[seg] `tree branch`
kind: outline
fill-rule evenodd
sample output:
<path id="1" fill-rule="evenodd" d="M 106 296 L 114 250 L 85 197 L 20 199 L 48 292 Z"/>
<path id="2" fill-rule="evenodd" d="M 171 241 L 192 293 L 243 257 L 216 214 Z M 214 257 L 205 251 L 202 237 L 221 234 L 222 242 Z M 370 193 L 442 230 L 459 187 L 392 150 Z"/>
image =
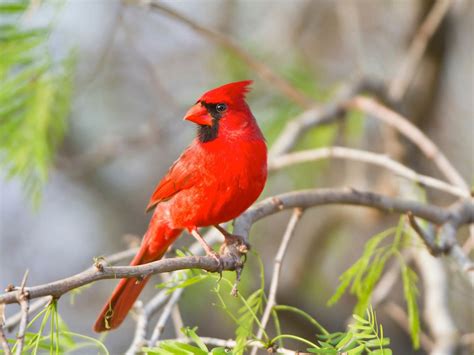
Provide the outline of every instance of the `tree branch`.
<path id="1" fill-rule="evenodd" d="M 293 213 L 288 224 L 285 232 L 281 241 L 280 246 L 274 260 L 274 267 L 267 303 L 260 322 L 261 325 L 256 336 L 256 340 L 260 340 L 262 338 L 264 330 L 270 318 L 271 313 L 276 303 L 276 295 L 278 288 L 279 278 L 283 259 L 286 253 L 290 241 L 294 233 L 297 224 L 301 217 L 303 212 L 300 208 L 296 208 Z M 254 346 L 251 351 L 251 355 L 255 355 L 257 353 L 258 347 Z"/>
<path id="2" fill-rule="evenodd" d="M 412 80 L 430 40 L 448 12 L 453 1 L 451 0 L 437 0 L 418 30 L 411 43 L 407 53 L 404 57 L 402 64 L 401 64 L 388 89 L 388 95 L 393 102 L 398 102 L 403 99 L 409 85 Z"/>
<path id="3" fill-rule="evenodd" d="M 17 336 L 16 349 L 16 355 L 22 355 L 24 345 L 26 330 L 28 322 L 29 304 L 29 292 L 25 288 L 29 272 L 30 271 L 26 270 L 18 292 L 16 292 L 16 299 L 20 305 L 21 312 L 21 316 L 19 324 L 19 328 Z"/>
<path id="4" fill-rule="evenodd" d="M 149 0 L 140 2 L 152 9 L 157 10 L 182 23 L 190 27 L 196 32 L 220 46 L 227 49 L 249 66 L 253 70 L 263 79 L 283 93 L 287 97 L 294 101 L 297 104 L 305 108 L 310 108 L 313 104 L 313 100 L 307 96 L 285 79 L 276 73 L 263 62 L 255 58 L 240 46 L 231 38 L 224 34 L 206 27 L 185 16 L 155 0 Z M 141 3 L 138 1 L 132 1 L 132 3 Z"/>
<path id="5" fill-rule="evenodd" d="M 137 321 L 135 333 L 133 341 L 126 354 L 132 354 L 139 353 L 140 345 L 149 343 L 150 347 L 155 345 L 146 340 L 147 336 L 147 329 L 150 318 L 158 312 L 167 301 L 176 294 L 177 295 L 173 300 L 175 303 L 175 307 L 184 289 L 182 288 L 177 288 L 171 295 L 166 289 L 159 292 L 143 307 L 143 311 L 140 311 L 137 317 Z M 207 241 L 211 245 L 217 242 L 221 236 L 215 229 L 212 229 L 206 233 L 204 237 Z M 198 242 L 194 242 L 189 249 L 192 254 L 202 254 L 203 252 L 202 246 Z M 174 271 L 169 278 L 171 280 L 177 280 L 178 278 L 182 281 L 187 278 L 187 275 L 181 271 Z"/>
<path id="6" fill-rule="evenodd" d="M 220 269 L 218 263 L 213 257 L 199 256 L 191 256 L 187 257 L 165 259 L 138 266 L 106 266 L 100 263 L 98 268 L 92 267 L 80 273 L 70 277 L 43 285 L 31 287 L 25 287 L 25 291 L 29 293 L 29 298 L 32 299 L 49 295 L 57 298 L 71 290 L 99 280 L 125 278 L 144 278 L 148 275 L 185 269 L 198 268 L 212 272 L 216 272 Z M 229 256 L 222 256 L 221 261 L 224 270 L 234 270 L 237 265 L 235 259 Z M 4 303 L 9 304 L 18 302 L 16 298 L 16 292 L 8 292 L 0 295 L 0 303 Z"/>
<path id="7" fill-rule="evenodd" d="M 474 215 L 474 206 L 471 201 L 466 201 L 451 208 L 444 208 L 418 202 L 385 196 L 370 192 L 365 192 L 352 189 L 316 189 L 291 192 L 268 198 L 254 205 L 235 221 L 234 233 L 247 239 L 251 225 L 261 218 L 288 208 L 307 208 L 321 205 L 336 204 L 343 204 L 370 207 L 391 213 L 406 213 L 410 212 L 414 215 L 436 224 L 446 224 L 449 228 L 441 237 L 441 242 L 446 242 L 448 247 L 447 252 L 461 266 L 464 271 L 469 272 L 473 270 L 472 263 L 456 243 L 455 232 L 461 225 L 472 222 Z M 136 277 L 141 278 L 153 274 L 193 268 L 198 268 L 212 272 L 218 271 L 219 266 L 215 258 L 203 256 L 190 256 L 186 257 L 165 259 L 138 266 L 106 266 L 101 260 L 96 267 L 92 267 L 78 274 L 61 280 L 38 286 L 24 288 L 30 299 L 42 297 L 50 295 L 56 298 L 71 290 L 98 280 Z M 241 261 L 235 255 L 227 254 L 222 257 L 221 261 L 224 270 L 234 270 L 241 266 Z M 18 302 L 15 290 L 0 295 L 0 303 L 8 304 Z"/>
<path id="8" fill-rule="evenodd" d="M 346 107 L 346 102 L 358 94 L 365 92 L 381 93 L 383 90 L 383 86 L 381 82 L 365 78 L 357 78 L 342 86 L 342 87 L 331 101 L 319 107 L 315 107 L 305 111 L 292 120 L 287 123 L 283 129 L 280 135 L 273 144 L 269 152 L 269 156 L 270 160 L 278 156 L 288 152 L 295 146 L 299 138 L 311 128 L 321 125 L 330 123 L 345 113 Z"/>
<path id="9" fill-rule="evenodd" d="M 407 316 L 402 307 L 397 304 L 393 302 L 388 302 L 384 305 L 383 310 L 408 334 L 410 334 L 410 329 L 409 320 Z M 427 353 L 434 354 L 430 351 L 432 351 L 434 344 L 433 342 L 427 334 L 423 332 L 420 332 L 420 340 L 421 346 Z"/>
<path id="10" fill-rule="evenodd" d="M 434 162 L 442 174 L 453 184 L 461 188 L 469 193 L 469 187 L 459 173 L 449 161 L 446 157 L 438 148 L 419 128 L 412 124 L 409 120 L 392 110 L 372 99 L 360 96 L 358 96 L 347 102 L 347 107 L 360 110 L 380 120 L 396 129 L 418 147 L 426 156 L 426 157 Z"/>
<path id="11" fill-rule="evenodd" d="M 3 351 L 5 355 L 11 355 L 11 350 L 7 339 L 4 331 L 5 319 L 4 312 L 5 308 L 5 304 L 0 304 L 0 343 L 2 347 Z"/>
<path id="12" fill-rule="evenodd" d="M 419 184 L 443 191 L 459 197 L 471 197 L 465 190 L 429 176 L 422 175 L 385 155 L 374 153 L 367 151 L 343 147 L 330 146 L 332 147 L 327 147 L 290 153 L 282 155 L 270 160 L 269 165 L 269 170 L 277 170 L 288 166 L 305 162 L 314 161 L 324 159 L 345 159 L 363 162 L 383 167 L 390 170 L 398 175 L 413 181 Z"/>
<path id="13" fill-rule="evenodd" d="M 173 309 L 181 296 L 181 292 L 174 292 L 172 294 L 163 310 L 159 319 L 154 329 L 149 342 L 150 345 L 154 344 L 158 341 L 162 334 L 164 330 L 167 321 L 171 314 Z"/>

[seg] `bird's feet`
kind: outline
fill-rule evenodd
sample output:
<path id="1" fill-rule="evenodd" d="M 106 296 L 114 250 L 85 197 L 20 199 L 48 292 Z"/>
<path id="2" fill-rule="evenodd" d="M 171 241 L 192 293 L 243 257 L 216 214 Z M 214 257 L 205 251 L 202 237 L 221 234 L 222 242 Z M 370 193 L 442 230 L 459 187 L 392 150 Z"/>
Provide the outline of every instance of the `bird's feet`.
<path id="1" fill-rule="evenodd" d="M 206 255 L 213 258 L 213 259 L 217 261 L 217 268 L 216 272 L 219 273 L 219 281 L 222 277 L 222 273 L 224 269 L 224 264 L 220 255 L 220 254 L 211 249 L 208 253 L 208 251 L 206 251 Z"/>
<path id="2" fill-rule="evenodd" d="M 225 248 L 227 248 L 228 249 L 231 245 L 236 248 L 239 253 L 245 256 L 250 249 L 250 244 L 243 237 L 229 233 L 229 232 L 219 225 L 215 225 L 214 227 L 219 230 L 220 233 L 224 236 L 225 240 L 224 244 L 221 247 L 221 255 Z"/>
<path id="3" fill-rule="evenodd" d="M 205 252 L 207 256 L 211 257 L 215 260 L 217 261 L 217 270 L 216 270 L 220 275 L 220 277 L 222 277 L 222 273 L 224 266 L 224 265 L 221 258 L 219 254 L 213 250 L 211 246 L 207 243 L 197 230 L 198 229 L 194 229 L 190 231 L 191 233 L 201 245 Z"/>

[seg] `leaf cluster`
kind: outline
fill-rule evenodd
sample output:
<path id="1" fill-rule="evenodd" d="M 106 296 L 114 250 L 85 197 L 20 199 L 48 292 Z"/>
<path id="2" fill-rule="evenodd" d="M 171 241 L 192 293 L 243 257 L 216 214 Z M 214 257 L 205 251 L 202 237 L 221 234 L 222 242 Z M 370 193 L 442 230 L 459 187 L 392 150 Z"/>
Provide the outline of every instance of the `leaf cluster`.
<path id="1" fill-rule="evenodd" d="M 167 340 L 162 341 L 158 347 L 146 347 L 141 350 L 148 355 L 191 355 L 189 354 L 198 355 L 206 355 L 210 354 L 217 355 L 229 354 L 229 349 L 222 347 L 216 347 L 211 350 L 205 345 L 196 333 L 197 327 L 192 328 L 184 328 L 181 330 L 185 336 L 191 340 L 195 345 L 179 341 Z"/>
<path id="2" fill-rule="evenodd" d="M 14 0 L 0 5 L 0 164 L 5 171 L 8 178 L 19 177 L 23 182 L 26 193 L 36 204 L 39 200 L 41 189 L 48 177 L 48 170 L 51 165 L 54 153 L 66 130 L 66 118 L 69 112 L 72 87 L 72 77 L 73 59 L 72 54 L 56 63 L 48 50 L 48 40 L 51 30 L 49 26 L 26 28 L 21 21 L 28 9 L 29 0 Z"/>
<path id="3" fill-rule="evenodd" d="M 338 287 L 334 294 L 328 301 L 328 305 L 334 305 L 347 290 L 353 295 L 357 297 L 357 303 L 354 309 L 354 313 L 358 316 L 362 316 L 365 310 L 369 307 L 373 291 L 383 272 L 388 262 L 393 259 L 395 262 L 399 262 L 402 276 L 405 300 L 407 304 L 407 309 L 410 325 L 410 332 L 414 348 L 417 349 L 420 344 L 420 323 L 417 299 L 418 294 L 416 273 L 405 263 L 401 253 L 403 248 L 407 246 L 411 243 L 412 238 L 411 234 L 405 231 L 405 218 L 401 217 L 397 228 L 390 228 L 374 236 L 367 241 L 362 256 L 339 277 L 340 282 Z M 382 243 L 390 238 L 394 238 L 391 243 Z"/>
<path id="4" fill-rule="evenodd" d="M 48 353 L 56 355 L 81 351 L 88 348 L 93 348 L 99 354 L 103 354 L 108 355 L 109 353 L 106 347 L 100 340 L 70 331 L 69 328 L 59 315 L 58 310 L 57 302 L 55 299 L 36 315 L 27 325 L 27 330 L 25 334 L 23 352 L 32 355 Z M 15 352 L 18 343 L 12 339 L 7 340 L 13 345 L 12 352 Z M 2 354 L 3 350 L 0 350 L 0 354 Z"/>
<path id="5" fill-rule="evenodd" d="M 392 351 L 387 347 L 390 343 L 390 339 L 384 337 L 382 324 L 378 324 L 375 313 L 371 307 L 366 310 L 366 319 L 355 314 L 353 315 L 354 323 L 349 326 L 349 331 L 345 332 L 337 332 L 325 335 L 318 335 L 320 348 L 312 348 L 308 349 L 309 352 L 319 354 L 337 354 L 344 353 L 350 355 L 366 354 L 381 355 L 391 355 Z"/>

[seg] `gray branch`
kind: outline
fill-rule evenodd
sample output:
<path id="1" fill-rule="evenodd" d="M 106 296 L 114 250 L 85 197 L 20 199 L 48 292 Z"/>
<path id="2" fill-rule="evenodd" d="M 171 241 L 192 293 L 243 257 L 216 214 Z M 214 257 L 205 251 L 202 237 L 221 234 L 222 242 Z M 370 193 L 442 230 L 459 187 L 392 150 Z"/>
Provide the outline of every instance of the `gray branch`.
<path id="1" fill-rule="evenodd" d="M 470 223 L 474 220 L 474 204 L 468 200 L 448 208 L 444 208 L 409 200 L 390 197 L 370 192 L 359 191 L 354 189 L 323 189 L 305 190 L 287 193 L 268 198 L 254 205 L 235 221 L 234 233 L 248 240 L 249 231 L 253 223 L 267 216 L 289 208 L 308 208 L 322 205 L 339 204 L 362 206 L 373 208 L 389 213 L 405 214 L 411 212 L 413 215 L 439 225 L 445 225 L 446 231 L 441 234 L 441 242 L 445 247 L 445 251 L 458 263 L 462 270 L 471 273 L 473 269 L 472 262 L 457 243 L 456 238 L 456 231 L 460 226 Z M 197 268 L 213 272 L 217 272 L 219 266 L 215 258 L 204 256 L 191 256 L 187 257 L 165 259 L 143 265 L 133 266 L 108 266 L 103 262 L 99 262 L 96 266 L 70 277 L 42 285 L 24 288 L 30 299 L 50 296 L 57 298 L 71 290 L 99 280 L 125 278 L 143 278 L 149 275 L 179 270 Z M 226 248 L 229 252 L 222 256 L 221 262 L 224 270 L 234 270 L 241 267 L 240 255 L 236 253 L 239 248 Z M 0 295 L 0 303 L 8 304 L 17 302 L 18 289 L 14 288 L 10 291 Z"/>

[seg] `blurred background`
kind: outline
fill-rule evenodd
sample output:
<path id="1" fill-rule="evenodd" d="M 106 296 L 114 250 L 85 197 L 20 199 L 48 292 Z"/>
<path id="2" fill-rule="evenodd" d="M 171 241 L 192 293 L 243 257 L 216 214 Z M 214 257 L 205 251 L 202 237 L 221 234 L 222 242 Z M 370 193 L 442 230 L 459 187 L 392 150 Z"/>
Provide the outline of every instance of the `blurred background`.
<path id="1" fill-rule="evenodd" d="M 150 216 L 143 212 L 155 185 L 194 136 L 196 128 L 182 120 L 184 113 L 204 91 L 233 80 L 254 79 L 254 86 L 247 99 L 271 147 L 286 123 L 304 110 L 263 79 L 233 53 L 161 11 L 138 5 L 131 1 L 70 0 L 59 4 L 39 4 L 26 15 L 18 19 L 22 26 L 51 25 L 48 48 L 55 60 L 63 59 L 72 49 L 74 58 L 74 83 L 64 140 L 60 144 L 38 207 L 34 209 L 20 179 L 0 179 L 0 282 L 3 289 L 9 283 L 19 284 L 25 271 L 29 269 L 28 285 L 40 284 L 71 275 L 91 265 L 93 258 L 126 249 L 132 239 L 126 235 L 142 236 Z M 359 0 L 347 1 L 311 0 L 161 1 L 159 2 L 198 23 L 229 36 L 239 45 L 320 104 L 330 101 L 337 89 L 357 76 L 366 76 L 389 83 L 397 73 L 413 37 L 434 2 L 426 0 Z M 433 139 L 470 184 L 474 182 L 473 139 L 473 36 L 474 2 L 470 0 L 451 1 L 449 11 L 433 37 L 403 99 L 398 102 L 397 108 Z M 332 331 L 343 330 L 355 304 L 354 297 L 344 296 L 336 307 L 328 308 L 326 302 L 336 289 L 339 275 L 360 257 L 367 238 L 397 223 L 398 216 L 389 217 L 364 209 L 337 206 L 315 208 L 306 212 L 285 258 L 277 302 L 303 309 Z M 349 186 L 394 195 L 401 194 L 400 185 L 389 173 L 358 163 L 339 161 L 322 161 L 295 166 L 271 174 L 262 198 L 300 188 Z M 375 121 L 354 112 L 347 120 L 317 128 L 304 136 L 296 149 L 342 145 L 390 154 L 382 126 Z M 199 335 L 226 339 L 233 336 L 233 323 L 213 303 L 208 284 L 199 284 L 186 290 L 179 304 L 185 325 L 199 326 Z M 101 281 L 82 291 L 71 304 L 68 294 L 59 301 L 60 313 L 72 330 L 92 336 L 92 322 L 114 286 L 115 281 Z M 289 217 L 289 213 L 280 213 L 257 223 L 251 231 L 252 248 L 262 259 L 269 280 L 274 256 Z M 447 288 L 452 314 L 459 332 L 466 334 L 474 332 L 472 288 L 445 264 L 449 276 Z M 407 333 L 382 308 L 376 309 L 395 354 L 427 353 L 423 349 L 414 351 Z M 396 157 L 418 172 L 439 177 L 433 166 L 406 141 L 400 139 Z M 112 354 L 124 352 L 130 344 L 135 324 L 130 316 L 123 326 L 106 337 L 105 342 Z M 241 290 L 250 292 L 258 283 L 257 256 L 251 254 Z M 301 319 L 283 314 L 282 321 L 288 332 L 308 337 L 313 333 Z M 443 206 L 456 201 L 452 196 L 428 192 L 427 199 Z M 395 288 L 390 299 L 404 307 L 402 287 Z M 151 283 L 141 298 L 148 299 L 155 291 Z M 183 235 L 178 246 L 190 245 L 192 238 Z M 165 337 L 175 337 L 170 325 L 165 332 Z M 423 304 L 423 287 L 420 281 L 420 308 Z M 9 307 L 7 316 L 17 309 Z"/>

